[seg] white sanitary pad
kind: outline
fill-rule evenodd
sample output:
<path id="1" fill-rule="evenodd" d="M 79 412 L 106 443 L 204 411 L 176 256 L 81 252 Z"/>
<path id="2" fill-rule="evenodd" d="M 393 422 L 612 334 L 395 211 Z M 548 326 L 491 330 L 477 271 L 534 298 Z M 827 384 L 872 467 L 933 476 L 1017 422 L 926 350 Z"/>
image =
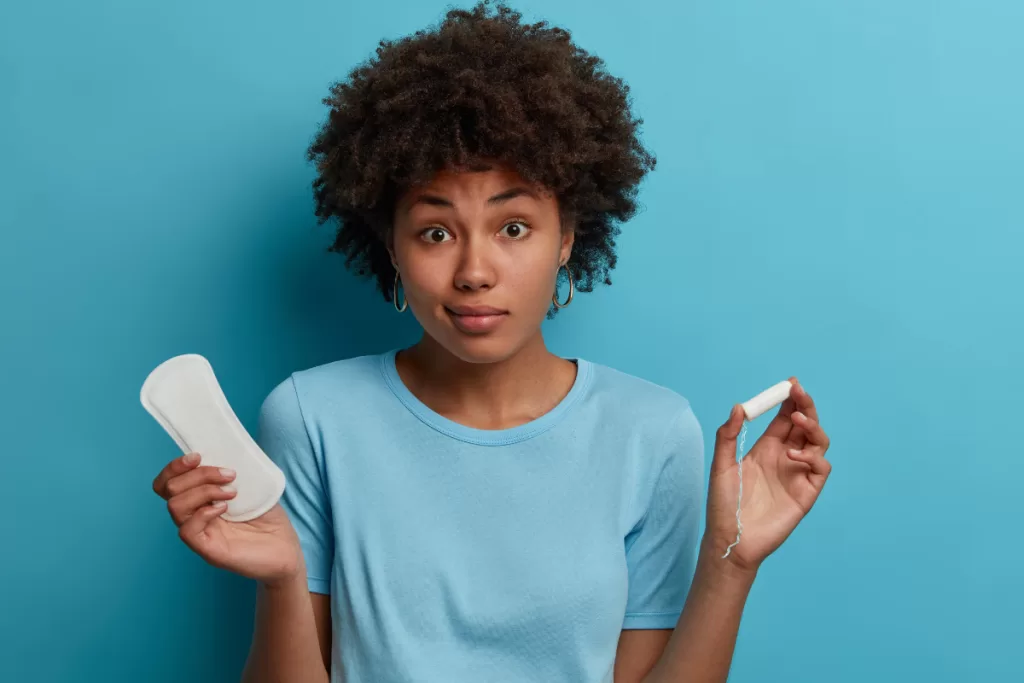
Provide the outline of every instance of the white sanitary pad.
<path id="1" fill-rule="evenodd" d="M 277 503 L 285 488 L 285 475 L 259 447 L 244 428 L 227 401 L 207 359 L 198 354 L 184 354 L 169 359 L 155 368 L 146 379 L 141 390 L 141 403 L 175 441 L 183 453 L 198 452 L 202 465 L 232 468 L 237 474 L 231 485 L 238 491 L 235 497 L 227 501 L 227 509 L 221 517 L 228 521 L 241 522 L 260 517 Z"/>

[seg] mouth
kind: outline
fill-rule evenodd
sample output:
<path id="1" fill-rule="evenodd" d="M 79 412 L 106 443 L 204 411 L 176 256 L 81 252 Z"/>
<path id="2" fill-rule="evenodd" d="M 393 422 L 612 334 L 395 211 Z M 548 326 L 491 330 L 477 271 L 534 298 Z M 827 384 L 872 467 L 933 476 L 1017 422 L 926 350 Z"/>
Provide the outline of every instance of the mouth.
<path id="1" fill-rule="evenodd" d="M 508 315 L 508 311 L 488 306 L 454 306 L 445 308 L 445 310 L 457 328 L 466 333 L 475 334 L 487 333 L 498 327 Z"/>

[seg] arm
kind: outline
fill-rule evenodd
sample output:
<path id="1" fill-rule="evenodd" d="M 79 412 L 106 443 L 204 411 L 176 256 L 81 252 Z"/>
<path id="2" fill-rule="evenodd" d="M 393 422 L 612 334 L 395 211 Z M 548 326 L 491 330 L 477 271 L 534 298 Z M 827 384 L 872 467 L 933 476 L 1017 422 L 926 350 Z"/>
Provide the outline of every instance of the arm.
<path id="1" fill-rule="evenodd" d="M 704 542 L 699 556 L 696 572 L 681 615 L 674 629 L 623 630 L 618 645 L 614 677 L 615 683 L 659 683 L 663 681 L 726 681 L 734 650 L 742 611 L 756 574 L 734 570 L 729 563 L 715 563 L 710 544 Z"/>
<path id="2" fill-rule="evenodd" d="M 673 633 L 672 629 L 633 629 L 621 631 L 616 653 L 613 679 L 614 683 L 641 683 L 662 655 Z"/>
<path id="3" fill-rule="evenodd" d="M 744 422 L 740 405 L 734 405 L 728 421 L 718 429 L 707 504 L 707 527 L 701 540 L 694 576 L 679 619 L 662 652 L 657 652 L 658 641 L 651 637 L 645 638 L 645 648 L 627 656 L 655 663 L 645 675 L 622 680 L 649 683 L 724 683 L 728 677 L 743 609 L 761 562 L 781 545 L 815 503 L 832 468 L 824 456 L 831 442 L 820 425 L 814 402 L 794 377 L 792 393 L 761 437 L 744 458 L 744 474 L 759 484 L 742 497 L 743 527 L 742 541 L 726 553 L 735 532 L 735 510 L 738 502 L 736 440 Z"/>
<path id="4" fill-rule="evenodd" d="M 682 681 L 690 683 L 720 683 L 726 681 L 732 660 L 743 609 L 756 574 L 735 568 L 729 562 L 718 560 L 722 553 L 715 557 L 715 550 L 705 541 L 702 545 L 692 586 L 687 597 L 682 615 L 664 646 L 663 652 L 654 653 L 654 647 L 647 648 L 647 660 L 656 662 L 647 674 L 634 678 L 623 678 L 622 682 L 663 683 Z M 648 641 L 650 647 L 655 643 Z"/>
<path id="5" fill-rule="evenodd" d="M 329 497 L 324 481 L 323 462 L 306 430 L 294 378 L 290 377 L 275 388 L 265 400 L 260 414 L 258 443 L 285 474 L 288 483 L 279 505 L 290 520 L 300 547 L 297 565 L 281 580 L 261 582 L 258 588 L 254 633 L 242 683 L 328 683 L 331 663 L 332 630 L 329 589 L 333 554 L 333 536 Z"/>
<path id="6" fill-rule="evenodd" d="M 329 596 L 308 591 L 304 570 L 293 578 L 278 584 L 259 584 L 254 635 L 241 683 L 328 683 L 331 653 L 331 622 Z"/>

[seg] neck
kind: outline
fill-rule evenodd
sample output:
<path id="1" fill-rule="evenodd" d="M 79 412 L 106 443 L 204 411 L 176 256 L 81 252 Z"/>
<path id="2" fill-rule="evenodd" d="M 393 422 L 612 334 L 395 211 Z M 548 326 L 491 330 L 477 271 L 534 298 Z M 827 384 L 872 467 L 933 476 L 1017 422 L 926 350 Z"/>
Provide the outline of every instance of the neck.
<path id="1" fill-rule="evenodd" d="M 471 363 L 458 358 L 427 335 L 410 348 L 399 353 L 395 361 L 399 374 L 409 390 L 434 411 L 452 420 L 468 426 L 483 429 L 505 429 L 536 419 L 556 406 L 569 391 L 575 379 L 576 368 L 574 364 L 551 353 L 539 333 L 536 337 L 510 357 L 490 363 Z"/>

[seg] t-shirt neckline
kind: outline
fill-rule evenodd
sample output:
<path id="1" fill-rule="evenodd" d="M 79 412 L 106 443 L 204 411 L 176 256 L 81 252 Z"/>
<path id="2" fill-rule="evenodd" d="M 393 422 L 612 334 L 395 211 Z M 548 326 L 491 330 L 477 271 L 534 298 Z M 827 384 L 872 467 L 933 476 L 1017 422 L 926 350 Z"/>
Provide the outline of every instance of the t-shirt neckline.
<path id="1" fill-rule="evenodd" d="M 526 423 L 505 429 L 489 430 L 470 427 L 451 420 L 436 412 L 417 398 L 403 382 L 398 372 L 395 360 L 399 349 L 395 348 L 380 355 L 381 371 L 388 386 L 401 403 L 422 422 L 435 430 L 455 439 L 480 445 L 507 445 L 534 437 L 553 427 L 565 416 L 584 394 L 589 385 L 592 372 L 592 364 L 583 358 L 566 358 L 576 363 L 577 369 L 575 380 L 568 393 L 548 412 Z"/>

